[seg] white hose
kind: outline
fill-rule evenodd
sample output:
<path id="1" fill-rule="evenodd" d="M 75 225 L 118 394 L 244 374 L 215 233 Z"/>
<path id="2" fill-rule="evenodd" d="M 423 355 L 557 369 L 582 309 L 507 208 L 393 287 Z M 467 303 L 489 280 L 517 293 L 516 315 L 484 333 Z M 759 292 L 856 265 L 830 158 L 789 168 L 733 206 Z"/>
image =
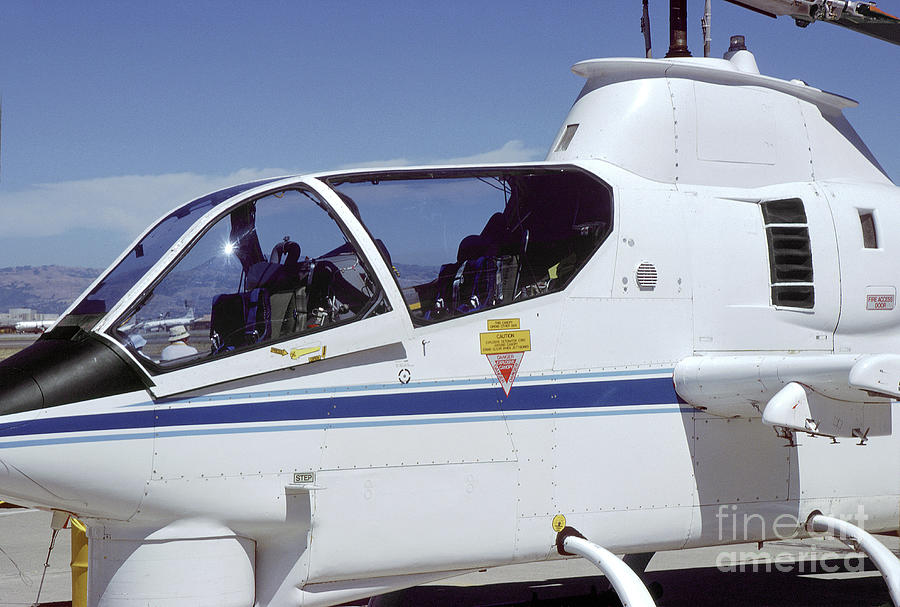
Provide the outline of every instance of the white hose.
<path id="1" fill-rule="evenodd" d="M 845 521 L 820 514 L 814 514 L 807 522 L 807 529 L 811 531 L 827 533 L 836 537 L 846 543 L 846 538 L 850 538 L 856 542 L 861 550 L 866 553 L 882 574 L 888 587 L 889 593 L 895 607 L 900 607 L 900 560 L 892 552 L 873 536 L 857 526 Z"/>
<path id="2" fill-rule="evenodd" d="M 613 553 L 587 540 L 573 535 L 564 538 L 563 546 L 566 551 L 581 556 L 590 561 L 602 571 L 612 585 L 624 607 L 655 607 L 655 604 L 649 592 L 635 572 Z"/>

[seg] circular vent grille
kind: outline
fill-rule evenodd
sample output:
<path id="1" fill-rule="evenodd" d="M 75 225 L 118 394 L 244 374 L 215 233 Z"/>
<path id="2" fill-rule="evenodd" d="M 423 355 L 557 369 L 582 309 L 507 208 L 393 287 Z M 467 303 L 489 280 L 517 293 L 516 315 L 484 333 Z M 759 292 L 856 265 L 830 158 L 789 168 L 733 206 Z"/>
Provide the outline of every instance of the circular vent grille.
<path id="1" fill-rule="evenodd" d="M 636 280 L 638 287 L 642 290 L 653 290 L 657 286 L 658 278 L 657 268 L 652 264 L 648 262 L 642 262 L 638 267 L 636 271 Z"/>

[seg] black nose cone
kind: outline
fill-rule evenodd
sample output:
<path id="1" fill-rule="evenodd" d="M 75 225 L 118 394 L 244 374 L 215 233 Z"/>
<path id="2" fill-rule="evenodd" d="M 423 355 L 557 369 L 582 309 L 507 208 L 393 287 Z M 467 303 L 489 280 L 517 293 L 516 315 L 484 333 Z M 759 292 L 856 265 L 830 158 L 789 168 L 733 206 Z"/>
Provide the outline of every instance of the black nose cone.
<path id="1" fill-rule="evenodd" d="M 37 383 L 29 372 L 12 366 L 5 365 L 3 360 L 0 364 L 0 411 L 4 414 L 43 408 L 43 397 Z"/>
<path id="2" fill-rule="evenodd" d="M 139 373 L 131 367 L 128 361 L 101 339 L 74 328 L 62 327 L 44 335 L 28 348 L 5 360 L 0 362 L 0 414 L 4 415 L 108 396 L 146 388 Z"/>

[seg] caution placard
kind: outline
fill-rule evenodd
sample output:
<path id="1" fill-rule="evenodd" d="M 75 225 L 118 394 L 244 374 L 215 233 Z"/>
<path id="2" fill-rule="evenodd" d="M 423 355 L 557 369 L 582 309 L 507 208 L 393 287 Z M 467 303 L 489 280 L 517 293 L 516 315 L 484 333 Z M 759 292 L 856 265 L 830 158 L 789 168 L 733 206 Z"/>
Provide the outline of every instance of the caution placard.
<path id="1" fill-rule="evenodd" d="M 480 341 L 481 353 L 485 355 L 524 352 L 531 350 L 530 335 L 530 330 L 518 330 L 516 331 L 508 331 L 484 333 L 480 333 Z"/>

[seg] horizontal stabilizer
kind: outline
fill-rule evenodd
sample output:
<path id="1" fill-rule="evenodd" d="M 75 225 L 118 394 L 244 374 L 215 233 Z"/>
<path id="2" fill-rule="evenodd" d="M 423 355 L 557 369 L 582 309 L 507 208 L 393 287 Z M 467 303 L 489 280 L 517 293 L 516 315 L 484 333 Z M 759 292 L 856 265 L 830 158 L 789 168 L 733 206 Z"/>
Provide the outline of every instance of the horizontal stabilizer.
<path id="1" fill-rule="evenodd" d="M 850 372 L 848 380 L 851 387 L 863 390 L 873 395 L 880 395 L 895 398 L 900 398 L 900 356 L 892 354 L 866 355 L 855 363 Z"/>
<path id="2" fill-rule="evenodd" d="M 890 354 L 866 355 L 812 355 L 799 355 L 693 356 L 682 360 L 674 368 L 674 380 L 676 392 L 688 404 L 722 417 L 759 417 L 767 403 L 781 390 L 793 382 L 836 402 L 864 405 L 884 405 L 900 397 L 900 355 Z"/>
<path id="3" fill-rule="evenodd" d="M 785 430 L 835 438 L 857 438 L 863 443 L 868 437 L 889 435 L 891 431 L 891 411 L 888 405 L 875 406 L 836 400 L 823 396 L 796 382 L 790 382 L 770 399 L 763 411 L 763 422 L 773 426 L 787 436 Z"/>

